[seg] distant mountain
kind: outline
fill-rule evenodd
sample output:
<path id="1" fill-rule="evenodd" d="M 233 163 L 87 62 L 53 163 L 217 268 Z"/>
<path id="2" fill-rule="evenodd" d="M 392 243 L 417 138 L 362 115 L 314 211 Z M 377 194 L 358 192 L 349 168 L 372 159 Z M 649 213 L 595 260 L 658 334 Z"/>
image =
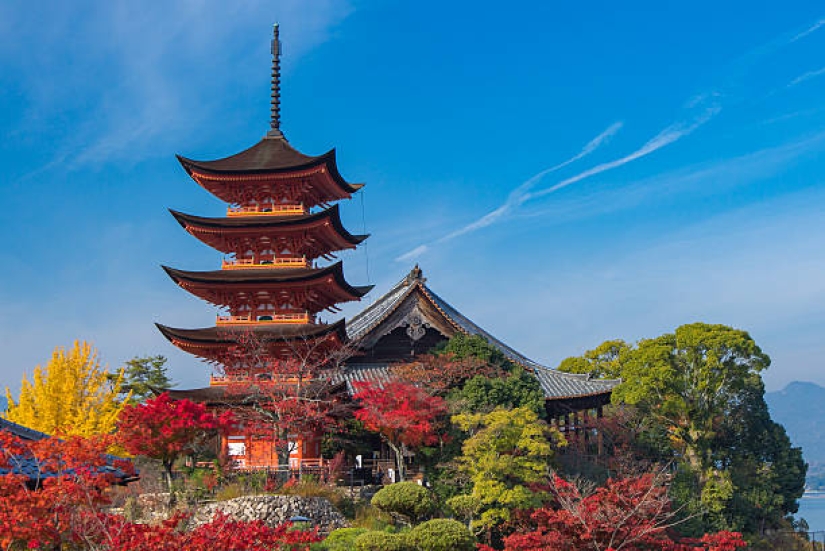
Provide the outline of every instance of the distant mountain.
<path id="1" fill-rule="evenodd" d="M 783 425 L 795 446 L 801 446 L 805 460 L 810 464 L 808 479 L 809 486 L 818 487 L 822 486 L 825 478 L 825 388 L 811 382 L 792 382 L 782 390 L 764 394 L 773 420 Z"/>
<path id="2" fill-rule="evenodd" d="M 7 407 L 7 401 L 5 397 L 4 396 L 0 396 L 0 412 L 5 411 Z"/>

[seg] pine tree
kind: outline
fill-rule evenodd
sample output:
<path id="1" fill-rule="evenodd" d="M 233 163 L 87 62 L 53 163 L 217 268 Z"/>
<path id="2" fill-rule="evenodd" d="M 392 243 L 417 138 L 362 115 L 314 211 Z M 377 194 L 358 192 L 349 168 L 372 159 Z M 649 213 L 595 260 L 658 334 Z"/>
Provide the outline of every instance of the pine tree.
<path id="1" fill-rule="evenodd" d="M 108 433 L 114 429 L 116 420 L 125 403 L 117 398 L 123 382 L 123 369 L 112 379 L 105 368 L 101 368 L 97 353 L 89 343 L 76 341 L 68 353 L 63 347 L 57 347 L 46 367 L 36 366 L 31 383 L 24 374 L 19 399 L 15 401 L 7 387 L 8 409 L 5 416 L 8 420 L 45 433 L 54 434 L 87 436 Z"/>

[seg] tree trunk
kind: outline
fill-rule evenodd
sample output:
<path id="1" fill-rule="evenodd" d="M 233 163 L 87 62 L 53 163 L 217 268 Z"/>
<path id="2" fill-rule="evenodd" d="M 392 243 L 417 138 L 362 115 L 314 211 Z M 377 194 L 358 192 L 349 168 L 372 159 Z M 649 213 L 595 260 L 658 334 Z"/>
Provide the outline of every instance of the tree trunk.
<path id="1" fill-rule="evenodd" d="M 164 472 L 164 476 L 166 483 L 169 496 L 167 502 L 167 506 L 170 513 L 174 507 L 176 503 L 176 499 L 174 491 L 173 474 L 173 462 L 163 462 Z"/>
<path id="2" fill-rule="evenodd" d="M 398 447 L 391 442 L 387 441 L 395 456 L 396 460 L 396 465 L 398 476 L 397 482 L 403 482 L 405 479 L 404 464 L 404 460 L 402 450 L 403 449 Z"/>

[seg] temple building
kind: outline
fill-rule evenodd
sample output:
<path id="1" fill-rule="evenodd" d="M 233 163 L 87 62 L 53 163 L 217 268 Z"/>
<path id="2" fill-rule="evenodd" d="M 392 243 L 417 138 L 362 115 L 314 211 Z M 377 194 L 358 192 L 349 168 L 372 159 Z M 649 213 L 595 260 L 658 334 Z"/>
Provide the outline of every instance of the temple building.
<path id="1" fill-rule="evenodd" d="M 354 381 L 379 381 L 388 379 L 390 366 L 427 352 L 457 334 L 476 335 L 485 339 L 511 361 L 525 369 L 536 377 L 545 395 L 548 417 L 564 432 L 571 430 L 582 432 L 590 413 L 600 417 L 602 407 L 610 402 L 612 389 L 618 384 L 618 380 L 594 379 L 586 375 L 565 373 L 544 366 L 522 355 L 474 323 L 430 289 L 421 269 L 416 265 L 410 273 L 370 306 L 350 320 L 347 325 L 348 336 L 358 353 L 348 361 L 344 376 L 350 385 Z"/>
<path id="2" fill-rule="evenodd" d="M 357 247 L 367 236 L 350 234 L 341 223 L 338 201 L 351 198 L 363 185 L 346 182 L 337 169 L 334 150 L 316 157 L 302 154 L 291 146 L 280 130 L 280 81 L 278 29 L 275 25 L 273 44 L 271 113 L 270 130 L 258 143 L 238 154 L 218 160 L 200 161 L 177 157 L 190 178 L 228 205 L 225 217 L 202 217 L 171 211 L 178 223 L 194 237 L 225 255 L 219 271 L 192 271 L 163 267 L 169 277 L 183 289 L 220 309 L 213 326 L 196 329 L 173 328 L 158 324 L 159 330 L 172 344 L 205 360 L 216 369 L 208 388 L 170 391 L 173 397 L 194 399 L 218 408 L 243 402 L 226 390 L 235 383 L 254 381 L 258 389 L 279 372 L 273 367 L 299 357 L 311 368 L 306 375 L 309 383 L 326 380 L 328 390 L 352 395 L 354 381 L 371 381 L 379 384 L 390 379 L 391 366 L 429 352 L 433 347 L 457 334 L 479 335 L 537 378 L 545 394 L 548 416 L 563 432 L 588 434 L 588 415 L 600 415 L 618 381 L 596 380 L 583 375 L 561 373 L 530 360 L 480 328 L 430 289 L 418 265 L 388 292 L 347 322 L 322 323 L 320 313 L 337 313 L 339 304 L 364 298 L 371 286 L 354 286 L 345 279 L 342 262 L 331 263 L 336 252 Z M 221 446 L 239 468 L 274 468 L 280 464 L 271 439 L 242 432 L 224 436 Z M 293 434 L 294 443 L 289 454 L 290 469 L 321 464 L 319 434 Z M 346 348 L 345 364 L 334 371 L 324 371 L 328 358 Z"/>

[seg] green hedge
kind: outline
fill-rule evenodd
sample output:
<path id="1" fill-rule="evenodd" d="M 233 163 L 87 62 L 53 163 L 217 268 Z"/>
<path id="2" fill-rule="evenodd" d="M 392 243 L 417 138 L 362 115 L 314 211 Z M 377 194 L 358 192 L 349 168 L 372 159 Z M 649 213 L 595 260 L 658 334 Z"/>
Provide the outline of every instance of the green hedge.
<path id="1" fill-rule="evenodd" d="M 423 523 L 413 528 L 407 535 L 407 540 L 410 546 L 419 551 L 474 551 L 476 544 L 475 538 L 469 531 L 465 525 L 455 520 L 447 519 L 435 519 Z"/>
<path id="2" fill-rule="evenodd" d="M 374 531 L 370 531 L 360 535 L 354 539 L 354 549 L 357 551 L 416 551 L 407 544 L 407 540 L 404 534 L 395 534 L 386 532 Z"/>
<path id="3" fill-rule="evenodd" d="M 369 531 L 364 528 L 342 528 L 332 531 L 329 535 L 323 542 L 323 549 L 326 551 L 351 551 L 354 547 L 354 540 L 359 536 Z"/>
<path id="4" fill-rule="evenodd" d="M 437 511 L 437 504 L 431 493 L 424 487 L 414 482 L 401 482 L 384 487 L 375 494 L 371 501 L 372 505 L 382 511 L 407 518 L 411 522 L 416 522 L 430 517 Z"/>

